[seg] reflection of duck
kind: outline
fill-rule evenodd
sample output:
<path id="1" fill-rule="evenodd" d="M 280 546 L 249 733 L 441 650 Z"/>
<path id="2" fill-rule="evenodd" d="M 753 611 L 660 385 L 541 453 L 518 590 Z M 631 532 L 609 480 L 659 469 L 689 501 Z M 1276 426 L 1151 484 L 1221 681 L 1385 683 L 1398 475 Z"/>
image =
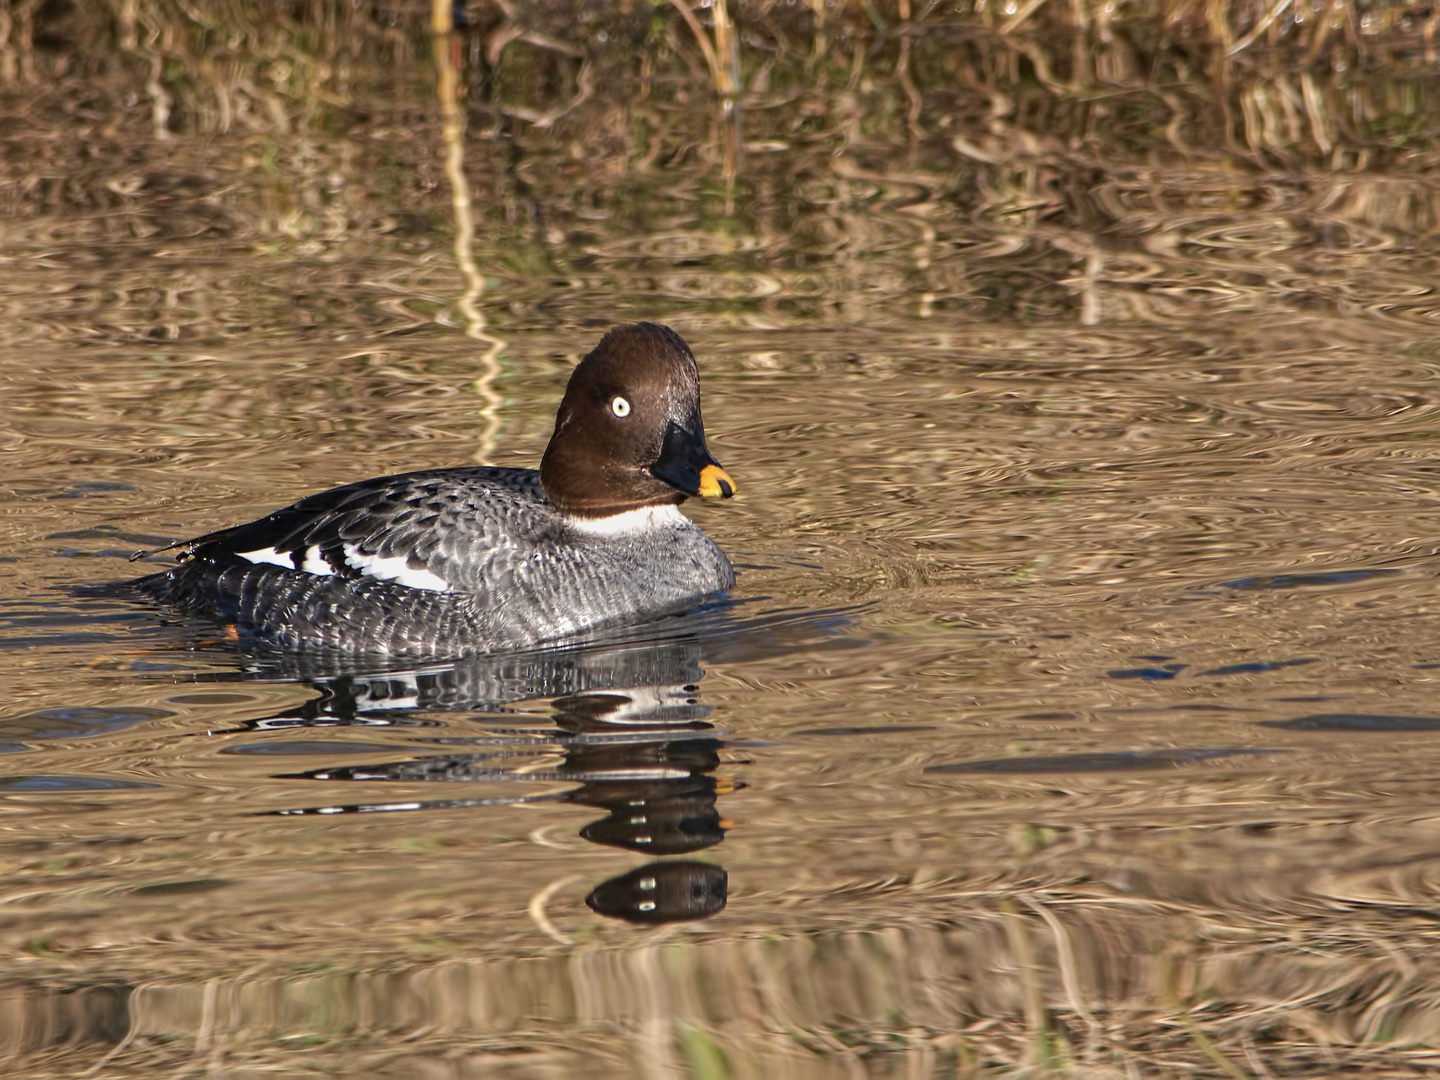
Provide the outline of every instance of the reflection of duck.
<path id="1" fill-rule="evenodd" d="M 523 647 L 683 609 L 734 584 L 731 562 L 677 507 L 688 496 L 731 496 L 735 485 L 705 447 L 696 359 L 680 336 L 664 326 L 642 323 L 612 329 L 572 372 L 540 470 L 482 467 L 431 470 L 363 481 L 314 495 L 257 521 L 179 542 L 181 566 L 136 581 L 138 590 L 178 610 L 235 625 L 242 633 L 283 645 L 397 654 L 464 654 Z"/>
<path id="2" fill-rule="evenodd" d="M 203 681 L 301 681 L 318 689 L 318 697 L 279 714 L 244 723 L 246 729 L 371 724 L 413 725 L 415 713 L 507 711 L 517 702 L 602 695 L 615 687 L 631 687 L 623 702 L 608 708 L 598 701 L 593 707 L 619 721 L 632 712 L 642 716 L 649 706 L 676 718 L 702 676 L 700 643 L 689 636 L 670 640 L 629 642 L 486 655 L 414 667 L 378 667 L 364 664 L 361 658 L 298 653 L 255 654 L 246 672 L 212 674 Z M 582 716 L 582 706 L 564 707 L 557 703 L 553 710 L 568 716 Z"/>
<path id="3" fill-rule="evenodd" d="M 353 725 L 380 725 L 417 728 L 415 742 L 451 750 L 387 764 L 309 770 L 298 775 L 317 780 L 567 782 L 575 785 L 561 793 L 320 806 L 277 811 L 283 815 L 382 812 L 540 803 L 574 803 L 605 811 L 580 832 L 592 842 L 662 857 L 596 887 L 585 902 L 600 914 L 646 923 L 706 917 L 724 908 L 728 882 L 724 869 L 704 861 L 670 858 L 719 845 L 729 828 L 716 803 L 737 786 L 716 776 L 726 744 L 698 695 L 703 661 L 741 663 L 801 649 L 858 647 L 864 640 L 842 633 L 851 624 L 848 611 L 780 612 L 740 621 L 732 604 L 647 627 L 644 633 L 670 632 L 660 640 L 620 640 L 521 653 L 491 654 L 403 669 L 361 656 L 257 650 L 247 654 L 245 671 L 205 674 L 197 682 L 305 681 L 319 693 L 303 705 L 209 734 Z M 446 714 L 461 713 L 488 720 L 481 735 L 449 734 Z M 276 753 L 288 745 L 282 738 L 229 747 L 223 753 Z M 549 702 L 549 728 L 525 722 L 536 700 Z M 307 742 L 305 752 L 325 752 L 324 743 Z"/>
<path id="4" fill-rule="evenodd" d="M 330 781 L 396 782 L 574 782 L 579 786 L 562 794 L 505 800 L 485 799 L 486 804 L 545 801 L 577 804 L 606 810 L 608 815 L 586 826 L 580 834 L 592 842 L 659 855 L 693 852 L 722 842 L 728 824 L 716 811 L 716 797 L 734 790 L 733 784 L 718 784 L 713 774 L 719 765 L 724 742 L 710 736 L 712 725 L 690 721 L 673 726 L 660 720 L 642 729 L 630 724 L 620 732 L 571 732 L 543 737 L 516 735 L 484 738 L 485 749 L 473 753 L 430 755 L 401 761 L 316 769 L 278 778 Z M 372 812 L 389 809 L 418 809 L 466 805 L 465 799 L 418 802 L 357 804 L 282 813 Z M 558 747 L 565 759 L 552 765 L 549 759 Z M 616 694 L 605 694 L 605 702 L 624 701 Z M 471 740 L 445 739 L 452 744 Z"/>
<path id="5" fill-rule="evenodd" d="M 709 917 L 724 909 L 728 898 L 728 877 L 723 869 L 712 864 L 689 859 L 651 863 L 600 884 L 586 898 L 587 905 L 597 913 L 633 922 L 655 924 Z"/>
<path id="6" fill-rule="evenodd" d="M 728 827 L 715 802 L 736 786 L 716 777 L 724 744 L 698 697 L 700 645 L 695 639 L 475 658 L 470 661 L 374 675 L 346 674 L 315 682 L 321 695 L 297 709 L 245 723 L 244 729 L 259 730 L 341 724 L 443 725 L 433 713 L 502 707 L 499 703 L 564 690 L 550 701 L 552 729 L 501 722 L 477 736 L 430 734 L 414 740 L 446 749 L 386 763 L 317 768 L 276 778 L 339 781 L 430 783 L 571 783 L 569 790 L 535 795 L 353 803 L 282 810 L 284 815 L 390 812 L 547 802 L 595 807 L 605 813 L 579 832 L 591 842 L 657 856 L 693 853 L 721 843 Z M 648 924 L 706 917 L 724 908 L 728 880 L 724 870 L 706 862 L 661 859 L 596 887 L 586 901 L 596 913 Z"/>

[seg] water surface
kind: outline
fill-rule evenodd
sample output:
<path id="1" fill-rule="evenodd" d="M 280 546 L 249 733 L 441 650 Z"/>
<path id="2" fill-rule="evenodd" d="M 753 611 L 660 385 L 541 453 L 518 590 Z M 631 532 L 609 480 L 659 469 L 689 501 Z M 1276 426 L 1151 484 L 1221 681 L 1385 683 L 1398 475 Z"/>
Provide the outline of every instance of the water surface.
<path id="1" fill-rule="evenodd" d="M 349 53 L 285 20 L 212 41 L 162 6 L 128 28 L 86 5 L 46 16 L 5 91 L 35 153 L 7 161 L 0 418 L 0 941 L 7 957 L 0 1044 L 17 1075 L 152 1075 L 198 1069 L 351 1075 L 944 1075 L 1047 1070 L 1087 1075 L 1419 1074 L 1433 1067 L 1440 633 L 1436 633 L 1440 367 L 1426 89 L 1400 61 L 1360 87 L 1320 63 L 1277 105 L 1283 72 L 1239 67 L 1213 85 L 1241 120 L 1222 137 L 1195 82 L 1106 114 L 1102 98 L 1144 79 L 1098 45 L 1094 95 L 1001 66 L 960 77 L 936 59 L 983 24 L 935 15 L 923 39 L 837 15 L 800 50 L 774 7 L 746 17 L 744 110 L 716 106 L 685 22 L 663 23 L 643 99 L 596 78 L 634 60 L 502 19 L 435 58 L 423 27 L 396 15 L 350 23 Z M 741 485 L 737 501 L 686 508 L 739 566 L 730 602 L 576 647 L 449 663 L 329 662 L 241 648 L 212 628 L 74 589 L 136 574 L 130 552 L 267 512 L 306 493 L 365 476 L 454 463 L 536 464 L 572 363 L 616 320 L 644 317 L 673 324 L 699 356 L 711 447 Z M 444 57 L 466 85 L 459 173 L 445 171 Z M 459 177 L 473 198 L 472 270 L 456 252 Z M 116 58 L 84 45 L 97 26 L 123 46 Z"/>

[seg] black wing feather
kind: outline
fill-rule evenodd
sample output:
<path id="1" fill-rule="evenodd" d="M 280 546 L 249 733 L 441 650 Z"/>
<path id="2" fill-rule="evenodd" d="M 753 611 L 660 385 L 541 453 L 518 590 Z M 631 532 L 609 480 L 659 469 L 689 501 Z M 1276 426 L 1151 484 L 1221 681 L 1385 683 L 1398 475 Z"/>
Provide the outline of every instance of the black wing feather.
<path id="1" fill-rule="evenodd" d="M 346 563 L 344 547 L 352 544 L 365 554 L 386 558 L 404 556 L 411 567 L 427 569 L 449 583 L 463 585 L 476 580 L 482 563 L 521 557 L 516 542 L 538 537 L 553 520 L 553 514 L 536 514 L 535 497 L 545 504 L 537 473 L 530 470 L 477 467 L 424 471 L 370 479 L 311 495 L 253 522 L 218 530 L 156 550 L 180 549 L 180 559 L 205 558 L 208 552 L 238 553 L 269 549 L 290 557 L 297 570 L 310 548 L 316 548 L 338 575 L 360 577 L 362 572 Z"/>

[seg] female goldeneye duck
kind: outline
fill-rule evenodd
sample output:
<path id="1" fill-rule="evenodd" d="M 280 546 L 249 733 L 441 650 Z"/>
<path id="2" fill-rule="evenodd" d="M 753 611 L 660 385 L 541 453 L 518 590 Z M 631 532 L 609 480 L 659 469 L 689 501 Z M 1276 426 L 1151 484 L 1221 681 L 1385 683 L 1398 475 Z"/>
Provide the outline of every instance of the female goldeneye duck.
<path id="1" fill-rule="evenodd" d="M 677 508 L 689 495 L 731 497 L 736 484 L 708 452 L 701 418 L 698 368 L 684 339 L 664 325 L 640 323 L 611 329 L 572 372 L 539 471 L 485 466 L 436 469 L 366 480 L 310 496 L 259 520 L 169 545 L 161 551 L 179 548 L 180 565 L 133 583 L 144 594 L 180 611 L 232 624 L 242 634 L 288 646 L 399 654 L 455 655 L 528 646 L 677 611 L 734 586 L 734 572 L 725 554 Z"/>

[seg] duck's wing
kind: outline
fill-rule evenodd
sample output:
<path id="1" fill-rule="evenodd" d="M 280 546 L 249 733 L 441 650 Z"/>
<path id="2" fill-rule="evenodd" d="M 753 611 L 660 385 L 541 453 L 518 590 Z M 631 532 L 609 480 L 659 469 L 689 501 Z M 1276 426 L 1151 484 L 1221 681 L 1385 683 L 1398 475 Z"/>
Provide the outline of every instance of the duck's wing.
<path id="1" fill-rule="evenodd" d="M 486 564 L 518 558 L 525 541 L 542 531 L 554 513 L 543 493 L 537 473 L 529 470 L 476 467 L 425 471 L 366 480 L 312 495 L 256 521 L 171 544 L 156 551 L 179 550 L 180 560 L 214 558 L 224 554 L 322 576 L 368 577 L 435 592 L 470 587 L 486 575 Z"/>

